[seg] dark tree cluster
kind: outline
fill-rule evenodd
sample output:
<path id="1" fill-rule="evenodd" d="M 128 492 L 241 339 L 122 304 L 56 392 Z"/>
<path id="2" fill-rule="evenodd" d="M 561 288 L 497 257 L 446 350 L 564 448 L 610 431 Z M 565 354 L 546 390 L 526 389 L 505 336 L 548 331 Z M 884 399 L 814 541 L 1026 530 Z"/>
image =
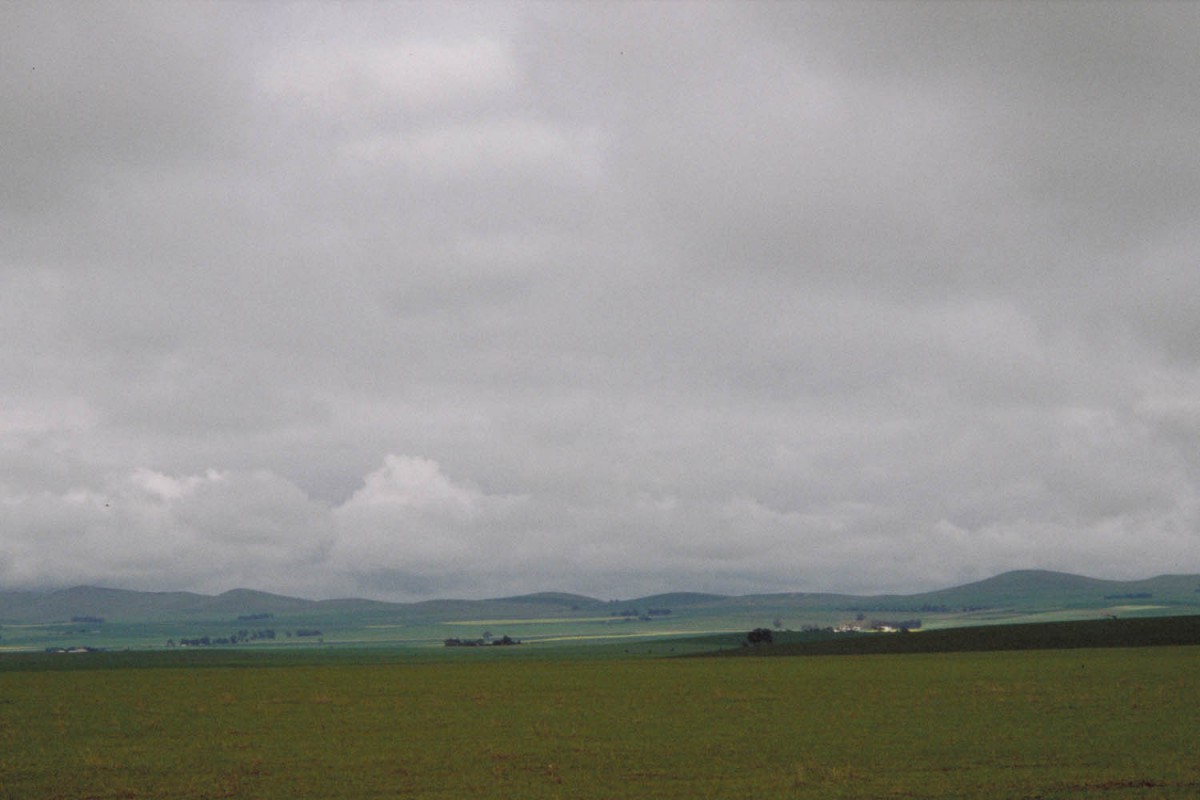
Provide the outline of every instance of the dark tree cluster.
<path id="1" fill-rule="evenodd" d="M 179 638 L 179 646 L 189 647 L 204 646 L 211 646 L 215 641 L 207 635 L 202 637 L 188 638 Z M 168 640 L 168 646 L 174 646 L 173 640 Z"/>
<path id="2" fill-rule="evenodd" d="M 668 608 L 659 608 L 647 609 L 646 613 L 641 613 L 637 608 L 623 610 L 611 612 L 609 616 L 622 618 L 626 621 L 631 621 L 635 620 L 644 621 L 650 621 L 652 617 L 670 615 L 672 610 Z"/>
<path id="3" fill-rule="evenodd" d="M 749 645 L 769 644 L 773 643 L 773 634 L 770 628 L 755 628 L 747 634 L 746 641 Z"/>
<path id="4" fill-rule="evenodd" d="M 73 646 L 69 647 L 47 647 L 44 652 L 56 654 L 65 653 L 90 653 L 105 652 L 105 648 L 100 648 L 88 646 Z"/>
<path id="5" fill-rule="evenodd" d="M 274 629 L 249 630 L 243 629 L 225 637 L 211 637 L 207 636 L 179 639 L 179 646 L 195 647 L 200 646 L 226 646 L 246 643 L 252 641 L 273 640 L 277 637 Z M 174 640 L 168 640 L 168 646 L 175 646 Z"/>
<path id="6" fill-rule="evenodd" d="M 515 640 L 506 635 L 501 638 L 489 641 L 484 639 L 467 639 L 453 638 L 445 639 L 443 643 L 445 647 L 473 647 L 496 646 L 509 646 L 521 644 L 520 640 Z"/>

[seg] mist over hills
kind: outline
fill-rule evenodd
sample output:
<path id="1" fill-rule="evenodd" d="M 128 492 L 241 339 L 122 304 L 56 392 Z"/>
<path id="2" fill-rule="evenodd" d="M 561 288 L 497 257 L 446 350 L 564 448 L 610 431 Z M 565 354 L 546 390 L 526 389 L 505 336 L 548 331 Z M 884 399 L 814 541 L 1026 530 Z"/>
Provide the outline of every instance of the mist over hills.
<path id="1" fill-rule="evenodd" d="M 85 616 L 127 621 L 151 621 L 239 615 L 319 616 L 325 614 L 351 614 L 365 617 L 463 619 L 496 617 L 529 618 L 551 615 L 567 617 L 611 612 L 614 608 L 665 608 L 713 611 L 760 609 L 765 611 L 828 609 L 892 612 L 927 612 L 985 610 L 1084 609 L 1136 603 L 1165 615 L 1200 612 L 1200 575 L 1166 575 L 1131 581 L 1108 580 L 1045 570 L 1019 570 L 960 586 L 906 595 L 858 595 L 834 593 L 780 593 L 736 596 L 680 592 L 616 601 L 557 591 L 483 600 L 440 599 L 405 604 L 354 598 L 311 600 L 237 588 L 214 596 L 185 592 L 149 592 L 85 586 L 43 591 L 0 591 L 0 623 L 45 623 Z"/>

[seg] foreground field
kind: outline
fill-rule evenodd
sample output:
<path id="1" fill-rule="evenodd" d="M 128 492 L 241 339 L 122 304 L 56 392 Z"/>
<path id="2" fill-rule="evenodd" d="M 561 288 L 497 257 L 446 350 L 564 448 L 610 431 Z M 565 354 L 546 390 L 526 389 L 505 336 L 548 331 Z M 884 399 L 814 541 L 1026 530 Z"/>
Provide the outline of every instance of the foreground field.
<path id="1" fill-rule="evenodd" d="M 624 798 L 1084 798 L 1193 798 L 1200 795 L 1200 763 L 1193 757 L 1195 731 L 1200 729 L 1200 647 L 754 659 L 630 660 L 456 658 L 392 662 L 376 653 L 369 661 L 292 662 L 267 655 L 201 665 L 117 654 L 38 656 L 0 669 L 0 797 L 10 800 L 65 798 Z"/>

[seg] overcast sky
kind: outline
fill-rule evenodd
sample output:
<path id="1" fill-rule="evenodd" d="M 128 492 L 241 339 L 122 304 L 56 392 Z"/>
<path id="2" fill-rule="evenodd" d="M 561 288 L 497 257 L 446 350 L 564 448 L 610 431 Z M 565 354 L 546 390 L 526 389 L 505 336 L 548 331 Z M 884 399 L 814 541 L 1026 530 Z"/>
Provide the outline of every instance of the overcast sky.
<path id="1" fill-rule="evenodd" d="M 1119 579 L 1200 569 L 1200 3 L 450 4 L 53 3 L 0 3 L 0 589 L 96 585 L 214 593 L 241 586 L 309 597 L 485 597 L 550 589 L 621 599 L 670 590 L 908 592 L 949 586 L 1016 568 L 1048 568 Z"/>

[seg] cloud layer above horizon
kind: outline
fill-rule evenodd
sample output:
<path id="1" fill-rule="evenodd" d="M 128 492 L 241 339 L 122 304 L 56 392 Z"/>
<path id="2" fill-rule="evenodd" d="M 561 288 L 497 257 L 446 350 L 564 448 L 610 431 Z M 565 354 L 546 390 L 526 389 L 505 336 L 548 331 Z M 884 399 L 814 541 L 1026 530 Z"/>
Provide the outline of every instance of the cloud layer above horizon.
<path id="1" fill-rule="evenodd" d="M 916 592 L 1019 568 L 1048 568 L 1121 579 L 1200 570 L 1200 92 L 1200 5 L 1163 3 L 424 4 L 28 3 L 0 5 L 0 549 L 0 589 L 85 584 L 214 592 L 242 586 L 310 597 L 477 597 L 553 589 L 620 598 L 670 590 Z"/>

